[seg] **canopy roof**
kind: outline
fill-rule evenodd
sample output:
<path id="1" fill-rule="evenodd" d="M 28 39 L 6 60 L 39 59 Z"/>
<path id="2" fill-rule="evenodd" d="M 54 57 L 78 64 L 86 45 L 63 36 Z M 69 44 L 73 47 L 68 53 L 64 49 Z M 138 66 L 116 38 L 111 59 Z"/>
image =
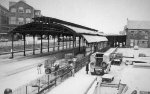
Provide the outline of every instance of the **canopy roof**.
<path id="1" fill-rule="evenodd" d="M 43 17 L 32 18 L 35 20 L 33 22 L 19 26 L 11 31 L 11 33 L 29 34 L 47 34 L 56 35 L 60 34 L 69 35 L 75 35 L 77 36 L 83 34 L 97 35 L 100 34 L 96 31 L 99 31 L 88 27 L 83 26 L 69 22 L 61 20 L 55 18 L 47 17 L 43 16 Z"/>
<path id="2" fill-rule="evenodd" d="M 108 40 L 107 38 L 103 36 L 99 36 L 87 35 L 83 35 L 83 36 L 89 44 L 90 43 L 105 41 L 109 41 Z"/>

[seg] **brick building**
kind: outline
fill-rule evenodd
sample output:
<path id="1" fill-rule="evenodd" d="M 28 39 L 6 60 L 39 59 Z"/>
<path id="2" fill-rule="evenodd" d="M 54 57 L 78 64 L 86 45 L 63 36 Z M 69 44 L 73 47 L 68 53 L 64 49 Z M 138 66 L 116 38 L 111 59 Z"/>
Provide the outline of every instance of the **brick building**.
<path id="1" fill-rule="evenodd" d="M 33 21 L 32 18 L 36 17 L 40 17 L 41 15 L 41 11 L 39 10 L 34 9 L 31 5 L 27 4 L 25 1 L 21 0 L 17 2 L 14 2 L 10 1 L 9 4 L 9 23 L 10 31 L 20 25 L 26 24 L 31 22 Z M 22 36 L 21 35 L 17 35 L 16 37 L 15 35 L 15 39 L 22 39 Z"/>
<path id="2" fill-rule="evenodd" d="M 145 48 L 150 47 L 150 21 L 141 21 L 127 20 L 127 25 L 125 26 L 126 36 L 127 34 L 126 43 L 127 47 L 132 47 L 136 45 L 139 45 L 137 46 Z"/>
<path id="3" fill-rule="evenodd" d="M 17 26 L 20 25 L 26 24 L 31 22 L 32 20 L 32 18 L 36 17 L 41 16 L 41 12 L 42 11 L 38 10 L 35 9 L 24 1 L 22 0 L 21 0 L 17 2 L 9 2 L 9 9 L 10 13 L 9 18 L 9 24 L 12 29 Z"/>
<path id="4" fill-rule="evenodd" d="M 4 36 L 6 36 L 9 29 L 8 25 L 9 23 L 9 13 L 8 8 L 7 10 L 4 6 L 0 5 L 0 40 L 2 40 Z"/>

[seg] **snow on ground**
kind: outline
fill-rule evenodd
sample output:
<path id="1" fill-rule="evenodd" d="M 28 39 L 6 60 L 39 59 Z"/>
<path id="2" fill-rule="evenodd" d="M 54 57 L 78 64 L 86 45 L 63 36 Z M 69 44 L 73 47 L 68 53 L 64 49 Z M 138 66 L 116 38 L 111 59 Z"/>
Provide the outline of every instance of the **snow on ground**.
<path id="1" fill-rule="evenodd" d="M 28 83 L 31 81 L 36 79 L 40 77 L 45 74 L 44 71 L 44 67 L 42 66 L 41 70 L 42 68 L 42 74 L 38 74 L 37 68 L 36 67 L 26 71 L 18 73 L 14 75 L 8 76 L 1 79 L 0 80 L 0 94 L 3 94 L 5 88 L 12 88 L 10 89 L 14 90 L 19 87 Z"/>
<path id="2" fill-rule="evenodd" d="M 131 94 L 131 92 L 135 89 L 139 91 L 150 91 L 150 80 L 149 82 L 150 76 L 150 67 L 139 67 L 137 68 L 131 65 L 126 67 L 125 67 L 121 74 L 121 83 L 124 83 L 128 85 L 129 89 L 127 92 L 127 94 Z M 134 55 L 135 59 L 134 57 L 135 60 L 140 60 L 150 62 L 150 57 L 144 57 L 140 58 L 138 57 L 139 53 L 143 53 L 147 55 L 145 56 L 150 56 L 150 48 L 139 48 L 139 50 L 135 50 L 132 48 L 120 48 L 119 47 L 118 52 L 123 52 L 123 55 Z"/>
<path id="3" fill-rule="evenodd" d="M 149 71 L 150 73 L 150 68 L 135 68 L 131 66 L 132 67 L 129 67 L 125 68 L 125 69 L 122 73 L 122 77 L 121 81 L 122 83 L 126 83 L 128 85 L 129 89 L 129 90 L 133 91 L 135 89 L 141 91 L 150 91 L 150 80 L 149 82 L 150 78 L 150 74 Z"/>
<path id="4" fill-rule="evenodd" d="M 90 74 L 86 74 L 85 67 L 83 68 L 78 72 L 76 73 L 74 77 L 71 77 L 66 80 L 59 85 L 57 86 L 48 93 L 46 94 L 84 94 L 86 90 L 87 90 L 90 85 L 94 80 L 96 77 L 97 76 L 91 76 Z"/>
<path id="5" fill-rule="evenodd" d="M 149 82 L 150 76 L 150 68 L 146 68 L 144 67 L 140 68 L 136 68 L 131 65 L 127 66 L 126 66 L 123 64 L 120 65 L 122 66 L 118 66 L 112 65 L 110 74 L 114 74 L 115 78 L 115 81 L 113 82 L 117 81 L 117 83 L 119 79 L 121 79 L 121 83 L 126 84 L 128 85 L 129 89 L 127 94 L 131 94 L 131 90 L 132 91 L 135 89 L 143 91 L 150 91 L 150 80 Z M 91 76 L 89 73 L 88 76 L 85 72 L 85 66 L 84 68 L 79 71 L 79 72 L 75 74 L 75 77 L 71 77 L 66 80 L 56 87 L 49 92 L 48 94 L 83 94 L 92 82 L 96 77 L 97 76 Z M 9 76 L 6 77 L 2 79 L 0 79 L 0 93 L 2 94 L 5 88 L 10 88 L 14 89 L 31 81 L 32 80 L 36 79 L 44 74 L 44 68 L 42 68 L 43 74 L 39 75 L 37 73 L 37 68 L 35 67 L 31 69 L 23 72 L 22 72 Z M 136 59 L 138 58 L 138 54 L 142 52 L 143 53 L 144 53 L 148 56 L 150 56 L 150 49 L 146 48 L 141 48 L 138 50 L 133 50 L 133 48 L 119 48 L 118 51 L 123 53 L 123 55 L 128 56 L 132 56 L 134 55 Z M 14 63 L 9 66 L 7 64 L 3 67 L 0 66 L 0 73 L 4 72 L 4 70 L 10 69 L 11 71 L 11 67 L 14 66 L 14 68 L 22 66 L 20 65 L 25 63 L 18 64 L 14 64 Z M 91 88 L 89 92 L 92 92 L 92 89 L 94 92 L 94 85 L 96 85 L 96 81 L 93 86 Z M 150 60 L 150 57 L 146 57 L 146 60 Z M 32 61 L 38 62 L 37 61 L 33 59 Z M 92 93 L 87 93 L 90 94 Z M 25 65 L 27 65 L 26 63 Z"/>
<path id="6" fill-rule="evenodd" d="M 95 81 L 89 90 L 87 94 L 93 94 L 95 90 L 95 88 L 97 84 L 98 80 L 96 81 Z"/>
<path id="7" fill-rule="evenodd" d="M 49 56 L 43 56 L 45 57 L 34 58 L 21 61 L 8 63 L 9 64 L 4 64 L 0 65 L 0 78 L 5 77 L 3 76 L 8 76 L 9 74 L 13 74 L 18 71 L 19 71 L 24 68 L 27 67 L 29 67 L 35 65 L 39 63 L 44 63 L 44 59 L 45 60 L 49 58 Z"/>
<path id="8" fill-rule="evenodd" d="M 117 94 L 118 90 L 117 88 L 107 87 L 100 87 L 100 93 L 103 94 Z"/>
<path id="9" fill-rule="evenodd" d="M 111 83 L 116 83 L 117 81 L 117 84 L 120 79 L 122 84 L 127 84 L 128 88 L 127 92 L 125 93 L 127 94 L 131 94 L 132 91 L 136 89 L 136 90 L 141 91 L 150 91 L 150 80 L 149 82 L 150 76 L 150 67 L 134 67 L 134 65 L 130 65 L 126 66 L 123 61 L 123 63 L 120 66 L 112 65 L 111 70 L 109 74 L 111 74 L 115 76 L 114 81 Z M 118 48 L 118 51 L 116 52 L 122 52 L 124 56 L 133 56 L 134 54 L 135 58 L 133 59 L 138 60 L 139 60 L 138 54 L 140 53 L 144 53 L 148 56 L 150 56 L 150 49 L 148 48 L 140 48 L 139 50 L 135 50 L 132 48 Z M 117 89 L 116 88 L 102 87 L 100 89 L 101 94 L 117 94 L 115 93 Z M 89 93 L 87 94 L 92 94 L 94 91 L 96 86 L 96 82 L 95 82 L 89 91 Z M 146 57 L 141 59 L 144 60 L 146 59 L 148 62 L 150 59 L 150 57 Z"/>

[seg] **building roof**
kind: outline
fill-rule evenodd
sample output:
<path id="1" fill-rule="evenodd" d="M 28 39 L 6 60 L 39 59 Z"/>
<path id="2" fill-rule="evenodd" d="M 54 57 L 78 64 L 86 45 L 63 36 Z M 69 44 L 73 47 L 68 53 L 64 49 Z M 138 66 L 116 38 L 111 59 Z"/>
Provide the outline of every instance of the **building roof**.
<path id="1" fill-rule="evenodd" d="M 127 23 L 127 28 L 130 29 L 150 29 L 150 21 L 138 21 L 132 20 L 128 20 Z"/>
<path id="2" fill-rule="evenodd" d="M 86 40 L 88 43 L 92 43 L 104 41 L 108 41 L 108 39 L 107 38 L 103 36 L 99 36 L 87 35 L 82 35 Z"/>
<path id="3" fill-rule="evenodd" d="M 35 22 L 36 20 L 40 21 L 49 22 L 49 21 L 52 22 L 59 24 L 72 26 L 75 27 L 81 28 L 93 31 L 97 32 L 98 30 L 91 28 L 87 27 L 77 24 L 70 22 L 62 20 L 55 18 L 43 16 L 42 17 L 38 17 L 34 18 Z"/>
<path id="4" fill-rule="evenodd" d="M 0 4 L 0 8 L 1 8 L 6 11 L 9 12 L 9 10 L 7 8 Z"/>
<path id="5" fill-rule="evenodd" d="M 15 33 L 28 34 L 50 34 L 55 35 L 59 34 L 70 35 L 75 35 L 73 34 L 78 35 L 85 34 L 96 35 L 100 35 L 97 31 L 97 30 L 83 26 L 69 22 L 54 18 L 48 17 L 38 17 L 33 19 L 35 20 L 34 21 L 30 23 L 19 26 L 11 31 L 11 33 Z"/>
<path id="6" fill-rule="evenodd" d="M 32 6 L 28 4 L 24 1 L 20 0 L 21 1 L 15 2 L 17 3 L 13 2 L 15 4 L 8 6 L 11 7 L 12 7 L 20 3 L 23 3 L 32 8 L 34 8 Z M 10 3 L 11 3 L 11 2 L 10 1 Z"/>

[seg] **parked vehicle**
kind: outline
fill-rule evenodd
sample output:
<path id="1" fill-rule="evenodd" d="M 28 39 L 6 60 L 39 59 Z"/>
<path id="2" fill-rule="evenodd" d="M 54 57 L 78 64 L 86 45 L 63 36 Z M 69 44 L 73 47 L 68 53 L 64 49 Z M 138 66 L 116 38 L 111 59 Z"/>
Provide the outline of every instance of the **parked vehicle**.
<path id="1" fill-rule="evenodd" d="M 45 72 L 46 74 L 50 74 L 52 72 L 58 71 L 60 69 L 64 68 L 68 66 L 68 69 L 70 67 L 69 64 L 70 64 L 74 61 L 72 60 L 73 58 L 73 54 L 71 53 L 67 53 L 69 54 L 65 54 L 65 58 L 61 59 L 58 60 L 56 57 L 52 57 L 51 59 L 45 60 L 44 69 L 45 67 Z M 61 70 L 64 71 L 66 70 Z"/>
<path id="2" fill-rule="evenodd" d="M 122 61 L 123 55 L 122 53 L 114 53 L 114 57 L 112 61 L 112 64 L 119 65 L 120 65 Z"/>
<path id="3" fill-rule="evenodd" d="M 139 50 L 139 48 L 136 44 L 134 47 L 134 50 Z"/>
<path id="4" fill-rule="evenodd" d="M 106 74 L 102 76 L 102 82 L 106 81 L 107 82 L 112 82 L 114 80 L 114 76 L 109 74 Z"/>
<path id="5" fill-rule="evenodd" d="M 90 57 L 90 62 L 91 60 L 90 65 L 90 71 L 93 76 L 95 74 L 102 75 L 105 73 L 108 73 L 110 71 L 111 65 L 111 53 L 104 53 L 100 52 L 97 52 L 93 53 Z"/>

